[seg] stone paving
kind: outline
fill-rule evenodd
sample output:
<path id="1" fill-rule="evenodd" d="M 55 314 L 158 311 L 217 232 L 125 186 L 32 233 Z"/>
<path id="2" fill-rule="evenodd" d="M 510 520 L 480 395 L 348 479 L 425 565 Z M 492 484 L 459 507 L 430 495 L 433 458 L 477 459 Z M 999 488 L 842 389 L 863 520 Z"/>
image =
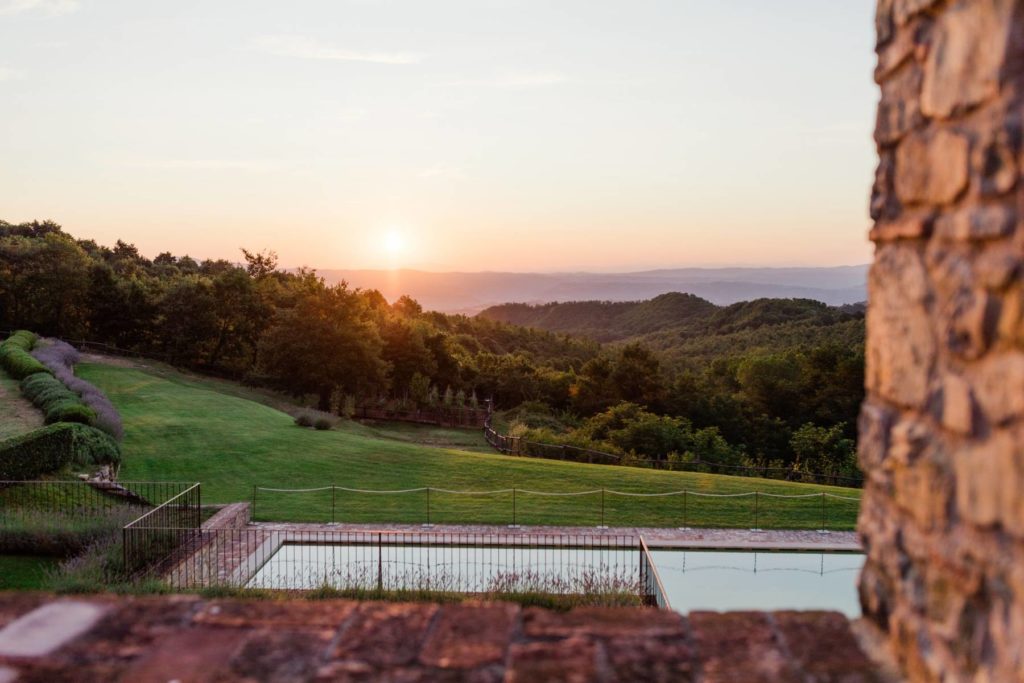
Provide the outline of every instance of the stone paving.
<path id="1" fill-rule="evenodd" d="M 428 527 L 416 524 L 326 524 L 264 523 L 250 523 L 249 528 L 268 531 L 309 532 L 367 532 L 382 531 L 415 534 L 465 534 L 478 536 L 511 535 L 608 536 L 642 536 L 650 547 L 722 549 L 828 551 L 860 551 L 861 547 L 855 531 L 831 531 L 826 533 L 804 530 L 692 529 L 625 527 L 600 528 L 596 527 L 523 526 L 515 528 L 491 525 L 435 525 Z"/>
<path id="2" fill-rule="evenodd" d="M 688 616 L 652 609 L 578 609 L 562 613 L 504 603 L 448 604 L 286 600 L 262 601 L 204 600 L 195 596 L 58 598 L 42 594 L 0 593 L 0 681 L 34 682 L 183 681 L 496 681 L 543 683 L 547 681 L 806 682 L 856 683 L 889 680 L 864 652 L 845 616 L 829 612 L 777 612 L 693 613 Z M 35 634 L 29 646 L 23 638 L 27 630 Z"/>

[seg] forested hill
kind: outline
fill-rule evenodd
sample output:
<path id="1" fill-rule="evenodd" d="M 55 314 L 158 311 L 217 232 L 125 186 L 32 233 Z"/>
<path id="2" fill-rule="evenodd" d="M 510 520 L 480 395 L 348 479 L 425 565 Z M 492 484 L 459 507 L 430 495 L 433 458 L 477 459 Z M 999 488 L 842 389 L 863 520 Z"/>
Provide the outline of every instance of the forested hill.
<path id="1" fill-rule="evenodd" d="M 602 342 L 609 342 L 642 338 L 666 349 L 673 342 L 681 342 L 702 337 L 748 333 L 766 327 L 797 327 L 801 329 L 830 326 L 863 319 L 863 305 L 834 307 L 808 299 L 758 299 L 720 307 L 692 294 L 668 293 L 646 301 L 628 302 L 586 301 L 533 305 L 513 303 L 490 307 L 478 315 L 486 319 L 550 331 L 583 336 Z"/>

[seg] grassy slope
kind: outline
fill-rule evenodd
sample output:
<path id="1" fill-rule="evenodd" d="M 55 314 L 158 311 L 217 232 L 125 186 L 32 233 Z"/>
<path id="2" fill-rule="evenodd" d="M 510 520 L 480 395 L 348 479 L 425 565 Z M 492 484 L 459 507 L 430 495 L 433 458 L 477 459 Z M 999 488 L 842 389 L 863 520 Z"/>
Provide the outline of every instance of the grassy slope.
<path id="1" fill-rule="evenodd" d="M 104 389 L 122 413 L 127 430 L 121 479 L 202 481 L 204 502 L 251 500 L 254 484 L 290 489 L 332 485 L 367 489 L 400 489 L 426 486 L 473 491 L 513 488 L 541 491 L 578 491 L 604 487 L 629 492 L 667 492 L 681 489 L 709 493 L 763 492 L 797 494 L 825 491 L 856 497 L 857 491 L 745 478 L 563 463 L 428 447 L 410 441 L 411 428 L 344 423 L 335 431 L 321 432 L 296 427 L 287 414 L 242 397 L 244 390 L 236 387 L 229 395 L 217 390 L 217 385 L 168 372 L 157 375 L 138 369 L 83 363 L 77 373 Z M 423 522 L 427 503 L 425 493 L 391 496 L 338 492 L 335 501 L 338 521 Z M 515 502 L 519 524 L 597 524 L 601 518 L 601 495 L 554 498 L 518 493 Z M 512 521 L 512 493 L 462 497 L 433 491 L 430 496 L 432 522 L 505 523 Z M 605 499 L 605 521 L 610 525 L 679 526 L 683 521 L 683 497 L 629 498 L 608 495 Z M 257 501 L 257 518 L 296 521 L 330 521 L 332 500 L 330 492 L 295 495 L 261 493 Z M 754 498 L 703 498 L 687 496 L 686 511 L 690 525 L 749 527 L 753 524 Z M 821 502 L 818 497 L 785 501 L 760 497 L 758 525 L 815 528 L 821 523 Z M 827 498 L 831 528 L 853 528 L 856 504 Z"/>
<path id="2" fill-rule="evenodd" d="M 0 440 L 26 433 L 43 425 L 42 414 L 21 396 L 18 382 L 7 375 L 0 368 L 0 417 Z"/>
<path id="3" fill-rule="evenodd" d="M 26 590 L 39 589 L 44 587 L 47 571 L 56 569 L 59 563 L 56 558 L 16 555 L 0 555 L 0 591 L 11 589 Z"/>

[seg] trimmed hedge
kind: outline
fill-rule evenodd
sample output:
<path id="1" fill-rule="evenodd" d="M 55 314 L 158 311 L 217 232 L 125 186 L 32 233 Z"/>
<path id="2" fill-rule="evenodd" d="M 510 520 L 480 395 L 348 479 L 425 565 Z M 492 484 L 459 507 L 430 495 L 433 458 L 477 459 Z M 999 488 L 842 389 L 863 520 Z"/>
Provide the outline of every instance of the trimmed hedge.
<path id="1" fill-rule="evenodd" d="M 46 367 L 29 353 L 36 341 L 36 335 L 30 332 L 22 330 L 14 333 L 6 340 L 0 344 L 0 366 L 15 379 L 22 380 L 32 375 L 40 373 L 51 373 Z"/>
<path id="2" fill-rule="evenodd" d="M 118 464 L 121 460 L 121 454 L 115 441 L 108 435 L 87 425 L 72 423 L 57 423 L 0 443 L 0 480 L 29 480 L 58 471 L 68 466 L 91 467 L 109 464 Z"/>
<path id="3" fill-rule="evenodd" d="M 47 373 L 37 373 L 22 380 L 21 387 L 22 394 L 44 413 L 45 423 L 50 424 L 57 422 L 72 422 L 90 425 L 96 418 L 96 413 L 84 403 L 79 395 L 66 387 L 59 379 Z"/>

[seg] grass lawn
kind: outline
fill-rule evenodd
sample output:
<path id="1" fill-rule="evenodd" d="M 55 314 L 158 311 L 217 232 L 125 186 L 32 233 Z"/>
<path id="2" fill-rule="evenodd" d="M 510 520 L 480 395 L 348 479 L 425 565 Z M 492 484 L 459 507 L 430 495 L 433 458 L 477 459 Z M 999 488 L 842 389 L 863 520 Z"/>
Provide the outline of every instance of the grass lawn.
<path id="1" fill-rule="evenodd" d="M 43 588 L 48 571 L 58 568 L 59 560 L 52 557 L 42 557 L 22 555 L 0 555 L 0 590 L 29 590 Z"/>
<path id="2" fill-rule="evenodd" d="M 246 400 L 243 386 L 222 391 L 219 385 L 176 373 L 85 362 L 76 368 L 79 375 L 103 389 L 122 413 L 126 429 L 121 480 L 172 480 L 201 482 L 204 503 L 222 503 L 253 499 L 253 487 L 314 488 L 333 484 L 350 488 L 386 490 L 426 487 L 471 491 L 519 488 L 517 494 L 456 495 L 433 490 L 429 495 L 431 522 L 510 524 L 515 504 L 516 521 L 521 524 L 597 525 L 601 520 L 601 493 L 556 498 L 524 492 L 578 492 L 604 488 L 633 493 L 660 493 L 686 489 L 695 493 L 657 497 L 604 496 L 604 522 L 609 525 L 679 526 L 685 522 L 693 526 L 752 527 L 757 506 L 757 525 L 763 528 L 820 528 L 822 521 L 822 497 L 816 496 L 794 499 L 759 497 L 707 498 L 695 494 L 731 494 L 755 491 L 774 494 L 813 494 L 824 492 L 859 498 L 859 490 L 738 477 L 544 461 L 422 445 L 431 439 L 465 439 L 470 448 L 475 435 L 438 434 L 463 431 L 344 422 L 332 432 L 295 427 L 290 416 L 258 401 Z M 260 492 L 256 502 L 256 519 L 290 521 L 331 521 L 333 507 L 337 522 L 425 522 L 428 498 L 424 492 L 394 495 L 326 491 L 298 494 Z M 825 497 L 828 528 L 853 529 L 858 503 Z"/>
<path id="3" fill-rule="evenodd" d="M 21 396 L 19 383 L 0 369 L 0 440 L 26 433 L 43 425 L 42 413 L 38 410 L 28 401 Z"/>

